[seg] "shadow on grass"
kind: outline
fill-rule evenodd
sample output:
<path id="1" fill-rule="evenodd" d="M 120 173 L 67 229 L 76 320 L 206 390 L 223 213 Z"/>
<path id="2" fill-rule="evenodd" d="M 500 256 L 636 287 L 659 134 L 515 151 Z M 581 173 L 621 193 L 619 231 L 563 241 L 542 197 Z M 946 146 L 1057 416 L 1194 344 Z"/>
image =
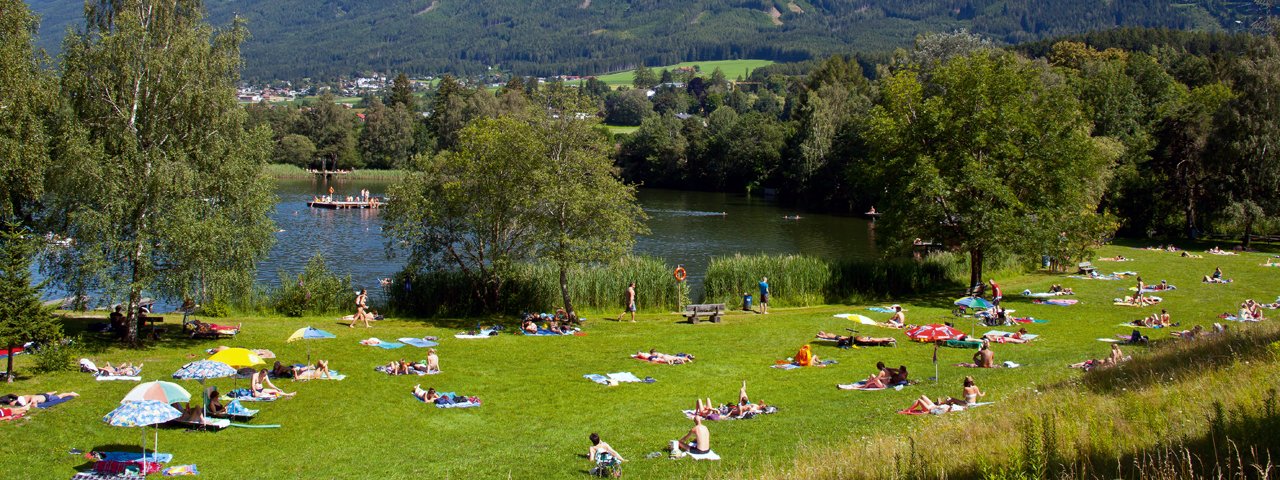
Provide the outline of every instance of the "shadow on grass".
<path id="1" fill-rule="evenodd" d="M 1150 354 L 1137 357 L 1115 368 L 1094 370 L 1089 372 L 1082 377 L 1083 384 L 1094 393 L 1114 393 L 1124 389 L 1144 388 L 1166 381 L 1177 381 L 1192 377 L 1207 375 L 1240 361 L 1274 359 L 1280 352 L 1280 327 L 1274 324 L 1259 324 L 1247 329 L 1232 328 L 1225 333 L 1193 340 L 1162 340 L 1154 343 Z"/>

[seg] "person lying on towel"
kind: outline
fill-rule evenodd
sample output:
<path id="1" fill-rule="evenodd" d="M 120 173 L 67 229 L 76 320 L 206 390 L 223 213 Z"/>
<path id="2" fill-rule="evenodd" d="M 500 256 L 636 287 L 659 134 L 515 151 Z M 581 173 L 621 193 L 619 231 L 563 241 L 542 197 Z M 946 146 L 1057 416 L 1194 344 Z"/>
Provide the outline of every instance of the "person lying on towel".
<path id="1" fill-rule="evenodd" d="M 1032 340 L 1023 337 L 1029 332 L 1024 328 L 1020 328 L 1017 332 L 1010 334 L 988 334 L 983 336 L 984 340 L 993 341 L 999 343 L 1008 343 L 1021 344 L 1028 343 Z"/>
<path id="2" fill-rule="evenodd" d="M 956 407 L 968 407 L 976 405 L 978 398 L 986 395 L 977 387 L 973 378 L 968 376 L 963 379 L 962 399 L 950 397 L 944 399 L 940 398 L 936 403 L 923 394 L 909 407 L 902 412 L 906 413 L 945 413 L 952 410 Z"/>
<path id="3" fill-rule="evenodd" d="M 815 338 L 836 341 L 838 347 L 845 348 L 852 346 L 891 346 L 896 344 L 896 340 L 891 337 L 873 337 L 862 335 L 845 336 L 823 331 L 819 331 Z"/>
<path id="4" fill-rule="evenodd" d="M 78 397 L 79 393 L 73 392 L 59 393 L 54 391 L 41 394 L 23 395 L 8 394 L 0 397 L 0 405 L 8 406 L 13 405 L 21 407 L 37 407 L 41 404 L 51 402 L 70 397 Z"/>
<path id="5" fill-rule="evenodd" d="M 1092 359 L 1070 365 L 1071 368 L 1080 368 L 1086 370 L 1090 370 L 1100 368 L 1109 368 L 1132 358 L 1124 355 L 1117 344 L 1111 344 L 1111 351 L 1109 356 L 1101 359 Z"/>
<path id="6" fill-rule="evenodd" d="M 633 358 L 644 360 L 655 363 L 668 364 L 674 365 L 679 364 L 692 363 L 695 358 L 693 355 L 682 353 L 673 355 L 657 352 L 655 348 L 647 352 L 641 351 L 633 355 Z"/>

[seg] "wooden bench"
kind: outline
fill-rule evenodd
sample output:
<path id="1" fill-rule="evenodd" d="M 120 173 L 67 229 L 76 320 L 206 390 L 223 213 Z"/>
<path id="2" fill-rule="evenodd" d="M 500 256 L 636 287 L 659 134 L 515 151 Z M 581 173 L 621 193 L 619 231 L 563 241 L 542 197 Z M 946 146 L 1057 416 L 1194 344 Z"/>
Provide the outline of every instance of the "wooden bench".
<path id="1" fill-rule="evenodd" d="M 725 308 L 725 304 L 693 304 L 685 307 L 683 315 L 693 324 L 697 324 L 699 315 L 709 315 L 709 320 L 713 323 L 720 323 L 720 317 Z"/>
<path id="2" fill-rule="evenodd" d="M 1090 263 L 1092 262 L 1080 262 L 1078 265 L 1080 275 L 1081 274 L 1090 274 L 1094 273 L 1097 269 Z"/>

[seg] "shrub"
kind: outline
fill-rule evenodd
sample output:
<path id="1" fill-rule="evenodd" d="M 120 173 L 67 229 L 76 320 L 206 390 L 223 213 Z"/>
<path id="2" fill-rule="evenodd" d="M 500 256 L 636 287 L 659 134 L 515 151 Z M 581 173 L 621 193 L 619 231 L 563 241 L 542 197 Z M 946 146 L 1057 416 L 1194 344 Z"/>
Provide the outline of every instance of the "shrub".
<path id="1" fill-rule="evenodd" d="M 309 260 L 302 274 L 298 275 L 295 279 L 281 272 L 281 286 L 274 292 L 273 303 L 277 312 L 292 317 L 296 317 L 311 314 L 322 314 L 351 309 L 353 294 L 350 276 L 339 276 L 329 270 L 322 255 L 317 254 Z"/>
<path id="2" fill-rule="evenodd" d="M 38 373 L 44 373 L 73 370 L 77 368 L 79 359 L 82 353 L 77 338 L 51 342 L 39 348 L 34 355 L 35 359 L 34 371 Z"/>

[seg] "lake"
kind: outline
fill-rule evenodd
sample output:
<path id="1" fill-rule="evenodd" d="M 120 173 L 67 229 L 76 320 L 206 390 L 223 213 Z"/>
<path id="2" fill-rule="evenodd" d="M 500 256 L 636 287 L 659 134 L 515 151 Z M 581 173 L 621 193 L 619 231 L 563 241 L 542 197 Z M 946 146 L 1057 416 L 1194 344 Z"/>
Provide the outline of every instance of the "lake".
<path id="1" fill-rule="evenodd" d="M 693 287 L 698 289 L 711 257 L 738 254 L 802 254 L 831 259 L 863 258 L 875 255 L 871 224 L 863 219 L 800 212 L 800 219 L 783 218 L 797 215 L 797 211 L 785 209 L 764 198 L 737 194 L 643 189 L 638 192 L 638 199 L 649 218 L 650 235 L 638 237 L 635 252 L 665 259 L 669 264 L 685 264 Z M 279 285 L 281 271 L 296 276 L 314 254 L 322 252 L 334 272 L 351 275 L 354 285 L 368 288 L 372 296 L 381 296 L 378 279 L 392 276 L 404 266 L 406 259 L 401 251 L 389 257 L 381 232 L 380 212 L 375 210 L 334 210 L 310 208 L 305 204 L 315 195 L 325 194 L 331 184 L 336 196 L 355 195 L 362 189 L 369 189 L 375 194 L 384 194 L 391 182 L 384 180 L 343 180 L 327 183 L 321 180 L 287 179 L 277 181 L 278 204 L 272 216 L 277 225 L 276 243 L 258 269 L 257 281 L 267 285 Z"/>

